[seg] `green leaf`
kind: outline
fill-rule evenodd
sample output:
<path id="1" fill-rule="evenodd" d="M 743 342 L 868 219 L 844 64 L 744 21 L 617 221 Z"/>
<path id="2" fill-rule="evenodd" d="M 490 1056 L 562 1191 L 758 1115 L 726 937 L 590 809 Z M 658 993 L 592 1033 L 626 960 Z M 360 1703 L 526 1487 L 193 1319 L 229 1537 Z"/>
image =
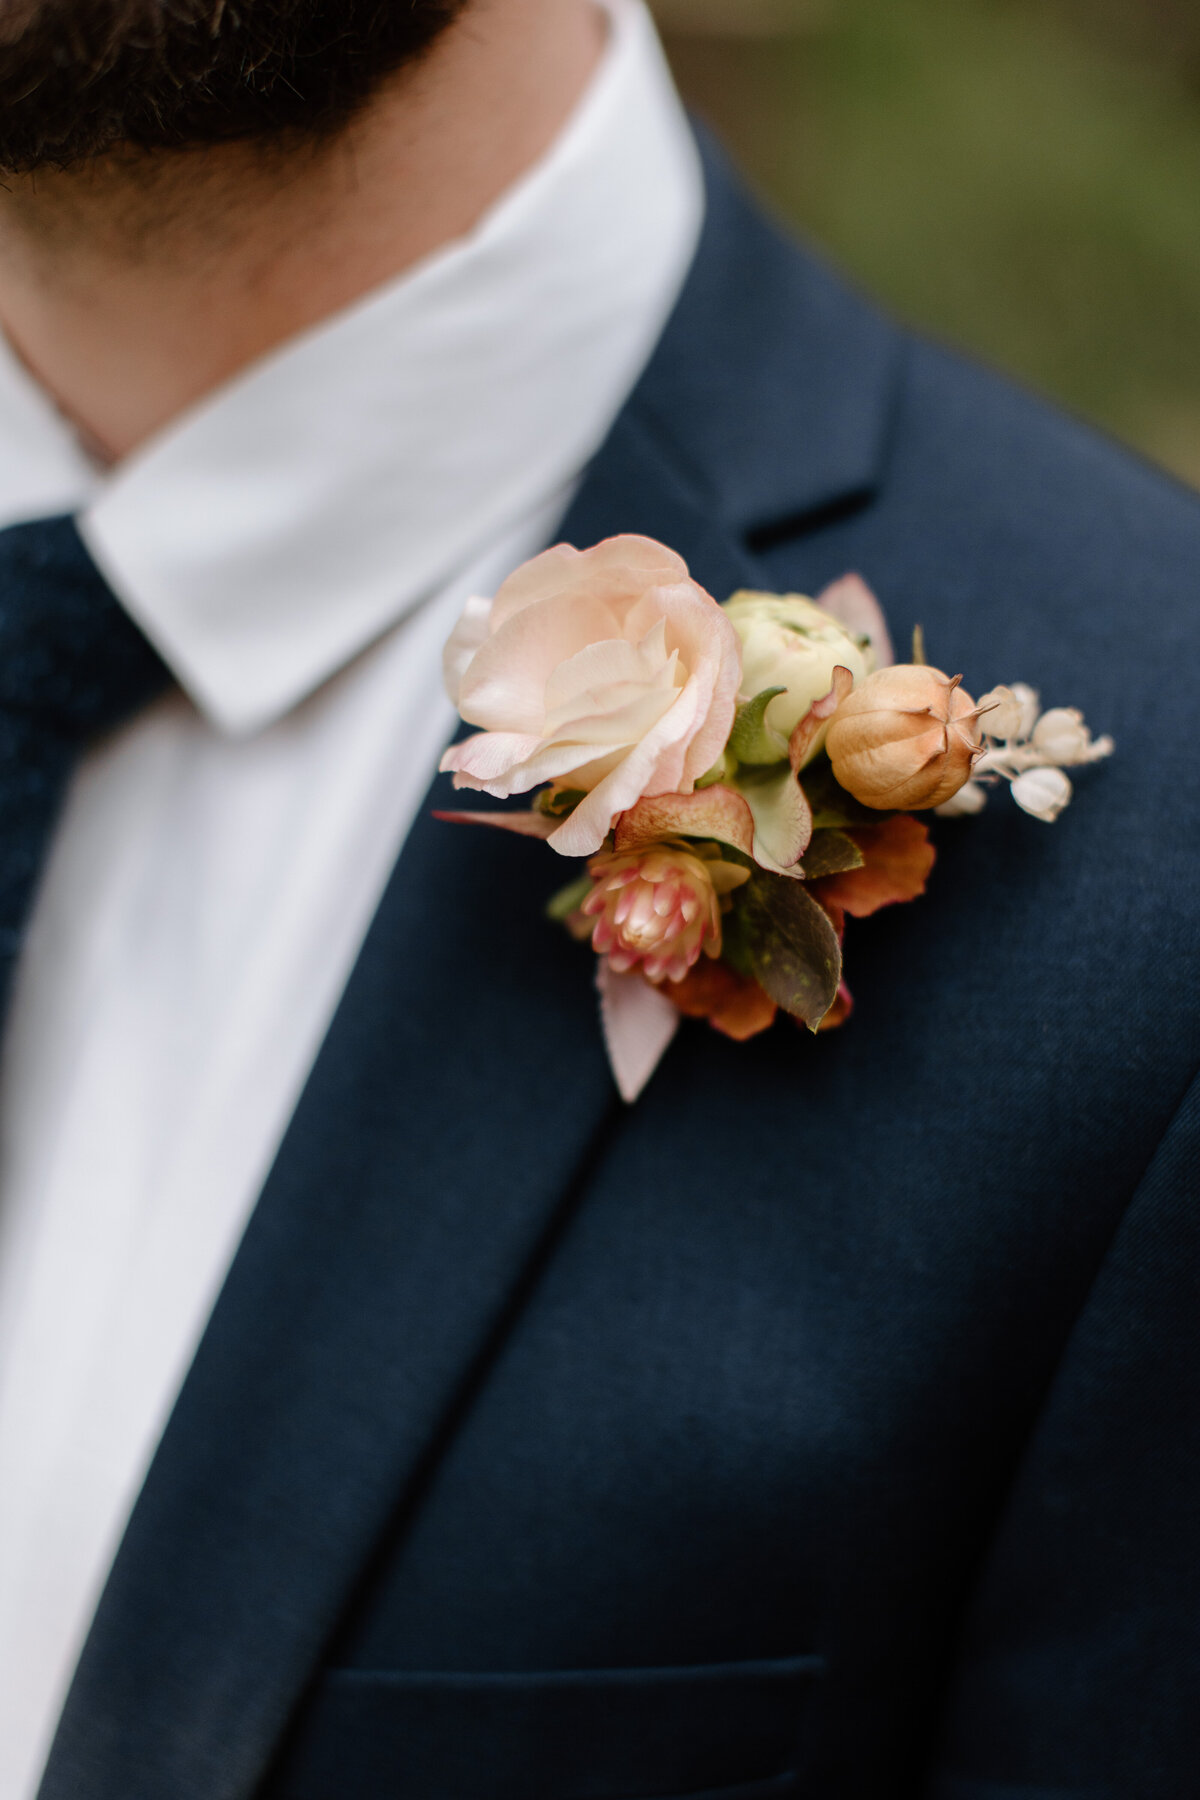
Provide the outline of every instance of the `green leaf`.
<path id="1" fill-rule="evenodd" d="M 715 785 L 727 782 L 736 770 L 735 760 L 726 751 L 722 751 L 721 755 L 710 769 L 696 781 L 695 787 L 696 791 L 702 791 Z"/>
<path id="2" fill-rule="evenodd" d="M 851 871 L 863 867 L 865 859 L 861 850 L 842 830 L 825 828 L 815 831 L 803 858 L 803 872 L 805 879 L 814 880 L 830 875 Z"/>
<path id="3" fill-rule="evenodd" d="M 772 700 L 788 690 L 778 686 L 765 689 L 738 708 L 728 745 L 729 751 L 739 763 L 754 766 L 770 765 L 783 760 L 788 754 L 787 744 L 781 733 L 766 724 L 765 713 Z"/>
<path id="4" fill-rule="evenodd" d="M 735 905 L 724 917 L 722 924 L 722 948 L 721 959 L 743 977 L 753 978 L 754 972 L 750 939 L 741 917 L 735 898 Z M 745 894 L 744 886 L 738 893 Z"/>
<path id="5" fill-rule="evenodd" d="M 563 818 L 573 810 L 586 796 L 586 790 L 564 789 L 557 790 L 552 787 L 546 787 L 539 791 L 535 797 L 533 804 L 536 810 L 553 818 Z"/>
<path id="6" fill-rule="evenodd" d="M 754 822 L 753 855 L 760 864 L 778 871 L 796 868 L 811 836 L 812 820 L 805 794 L 788 764 L 780 769 L 752 769 L 739 771 L 737 790 L 749 806 Z"/>
<path id="7" fill-rule="evenodd" d="M 590 875 L 583 875 L 559 890 L 546 905 L 546 915 L 551 921 L 562 922 L 579 909 L 592 890 L 593 884 Z"/>
<path id="8" fill-rule="evenodd" d="M 841 950 L 830 918 L 800 882 L 759 871 L 737 895 L 736 909 L 756 980 L 776 1003 L 815 1032 L 837 995 L 841 974 Z"/>

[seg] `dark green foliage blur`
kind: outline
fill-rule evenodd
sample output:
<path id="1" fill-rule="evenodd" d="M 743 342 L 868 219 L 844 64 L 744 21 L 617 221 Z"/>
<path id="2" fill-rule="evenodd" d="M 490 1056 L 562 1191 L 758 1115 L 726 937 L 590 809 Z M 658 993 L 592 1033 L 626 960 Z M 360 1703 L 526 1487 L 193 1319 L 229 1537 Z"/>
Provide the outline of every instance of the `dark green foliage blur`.
<path id="1" fill-rule="evenodd" d="M 657 9 L 684 94 L 716 126 L 758 187 L 850 273 L 904 317 L 999 363 L 1200 485 L 1200 0 L 660 0 Z"/>

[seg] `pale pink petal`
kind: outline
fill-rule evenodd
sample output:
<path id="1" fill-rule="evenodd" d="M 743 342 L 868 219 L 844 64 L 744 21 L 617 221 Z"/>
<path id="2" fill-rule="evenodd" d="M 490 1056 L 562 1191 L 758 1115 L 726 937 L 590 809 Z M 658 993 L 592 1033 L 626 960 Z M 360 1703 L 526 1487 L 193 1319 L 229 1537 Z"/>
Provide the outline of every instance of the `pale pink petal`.
<path id="1" fill-rule="evenodd" d="M 604 958 L 597 965 L 597 983 L 605 1042 L 616 1083 L 624 1101 L 631 1103 L 638 1098 L 675 1035 L 681 1016 L 677 1009 L 638 974 L 616 972 Z"/>
<path id="2" fill-rule="evenodd" d="M 736 663 L 724 655 L 716 666 L 709 658 L 698 658 L 691 673 L 698 692 L 700 726 L 687 744 L 683 773 L 684 783 L 689 786 L 708 772 L 723 753 L 733 726 L 741 677 L 740 655 Z"/>
<path id="3" fill-rule="evenodd" d="M 548 842 L 557 853 L 569 857 L 591 856 L 601 848 L 609 831 L 614 811 L 607 791 L 609 777 L 581 801 L 562 823 Z"/>
<path id="4" fill-rule="evenodd" d="M 631 631 L 640 628 L 642 609 L 661 612 L 667 622 L 667 644 L 680 649 L 690 679 L 700 689 L 701 701 L 698 711 L 703 723 L 686 747 L 686 772 L 694 780 L 709 770 L 723 751 L 734 721 L 742 671 L 741 639 L 726 612 L 703 591 L 691 584 L 657 587 L 645 596 L 629 619 Z"/>
<path id="5" fill-rule="evenodd" d="M 650 672 L 637 644 L 623 638 L 610 638 L 587 643 L 557 664 L 544 683 L 545 730 L 556 730 L 555 717 L 567 708 L 583 711 L 588 697 L 613 688 L 631 687 L 640 692 L 644 688 Z"/>
<path id="6" fill-rule="evenodd" d="M 696 780 L 709 770 L 721 755 L 728 740 L 736 710 L 742 673 L 740 640 L 730 624 L 734 642 L 732 647 L 722 634 L 716 655 L 697 658 L 693 666 L 693 676 L 703 687 L 707 694 L 706 711 L 701 727 L 688 746 L 688 773 Z M 726 615 L 721 611 L 720 616 L 728 623 Z"/>
<path id="7" fill-rule="evenodd" d="M 546 682 L 555 669 L 579 650 L 581 644 L 617 636 L 618 625 L 611 612 L 595 599 L 583 596 L 570 599 L 554 598 L 533 603 L 488 638 L 475 655 L 461 682 L 459 710 L 469 722 L 496 731 L 543 730 Z"/>
<path id="8" fill-rule="evenodd" d="M 517 612 L 534 602 L 552 597 L 563 590 L 572 580 L 576 564 L 582 560 L 583 553 L 569 544 L 561 543 L 551 547 L 524 563 L 505 580 L 498 591 L 493 602 L 492 629 L 496 630 Z"/>
<path id="9" fill-rule="evenodd" d="M 596 593 L 623 612 L 648 584 L 659 580 L 678 581 L 687 579 L 687 565 L 673 552 L 653 540 L 630 534 L 606 540 L 582 552 L 566 544 L 556 545 L 524 565 L 508 578 L 496 595 L 493 630 L 532 602 L 555 595 L 579 591 Z"/>
<path id="10" fill-rule="evenodd" d="M 463 676 L 473 656 L 487 638 L 492 602 L 484 597 L 472 596 L 466 601 L 463 612 L 443 650 L 443 678 L 447 694 L 454 705 L 458 706 Z"/>
<path id="11" fill-rule="evenodd" d="M 515 733 L 486 732 L 476 734 L 449 746 L 442 756 L 439 766 L 440 771 L 466 774 L 481 783 L 503 777 L 538 751 L 542 741 L 540 735 Z"/>
<path id="12" fill-rule="evenodd" d="M 689 584 L 687 563 L 673 551 L 654 540 L 634 534 L 626 534 L 602 541 L 584 553 L 583 567 L 575 572 L 574 578 L 581 586 L 595 584 L 596 591 L 604 593 L 623 618 L 638 602 L 647 589 L 659 585 Z"/>
<path id="13" fill-rule="evenodd" d="M 629 692 L 613 692 L 611 708 L 603 706 L 604 695 L 583 696 L 578 704 L 590 704 L 599 710 L 576 717 L 556 717 L 547 723 L 546 738 L 577 745 L 581 762 L 593 757 L 597 747 L 610 756 L 614 750 L 626 750 L 645 737 L 674 703 L 680 690 L 672 688 L 643 688 Z"/>
<path id="14" fill-rule="evenodd" d="M 504 799 L 574 772 L 579 754 L 578 747 L 571 745 L 543 745 L 540 739 L 500 733 L 482 733 L 451 747 L 444 755 L 440 766 L 443 772 L 453 772 L 455 788 L 471 788 Z"/>
<path id="15" fill-rule="evenodd" d="M 685 687 L 676 691 L 676 697 L 671 707 L 631 751 L 627 762 L 633 764 L 629 778 L 640 783 L 628 804 L 645 794 L 657 794 L 690 790 L 694 782 L 684 780 L 687 749 L 703 716 L 705 695 L 697 682 L 689 680 Z"/>
<path id="16" fill-rule="evenodd" d="M 591 855 L 600 848 L 616 815 L 629 809 L 648 792 L 671 792 L 676 783 L 683 758 L 675 735 L 689 730 L 698 700 L 690 683 L 671 709 L 651 732 L 582 800 L 549 841 L 560 854 L 571 856 Z"/>
<path id="17" fill-rule="evenodd" d="M 656 623 L 665 622 L 668 626 L 669 641 L 674 645 L 696 646 L 704 642 L 713 615 L 725 620 L 723 611 L 705 590 L 688 578 L 646 587 L 638 593 L 637 598 L 623 620 L 624 629 L 631 639 L 640 640 Z"/>
<path id="18" fill-rule="evenodd" d="M 661 542 L 641 534 L 628 533 L 617 535 L 599 542 L 584 554 L 592 568 L 603 571 L 631 569 L 639 576 L 639 589 L 652 580 L 680 581 L 688 579 L 688 567 L 683 558 Z"/>
<path id="19" fill-rule="evenodd" d="M 895 661 L 895 655 L 884 613 L 873 591 L 859 575 L 851 573 L 830 584 L 816 599 L 816 604 L 853 635 L 864 636 L 870 641 L 876 668 L 891 667 Z"/>

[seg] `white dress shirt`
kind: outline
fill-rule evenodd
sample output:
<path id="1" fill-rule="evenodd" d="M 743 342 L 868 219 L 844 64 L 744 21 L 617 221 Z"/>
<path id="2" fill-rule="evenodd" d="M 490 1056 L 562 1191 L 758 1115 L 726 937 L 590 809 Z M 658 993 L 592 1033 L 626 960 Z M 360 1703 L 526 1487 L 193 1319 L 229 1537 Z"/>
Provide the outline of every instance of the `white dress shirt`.
<path id="1" fill-rule="evenodd" d="M 91 753 L 76 777 L 42 883 L 6 1029 L 0 1087 L 0 1800 L 31 1800 L 93 1608 L 176 1395 L 453 719 L 439 680 L 441 646 L 469 592 L 491 592 L 510 569 L 551 540 L 583 468 L 600 444 L 661 331 L 694 251 L 704 201 L 696 151 L 641 0 L 607 0 L 613 26 L 600 70 L 556 143 L 466 237 L 253 366 L 103 477 L 8 351 L 0 351 L 0 523 L 80 509 L 85 538 L 117 594 L 170 664 L 181 688 Z"/>

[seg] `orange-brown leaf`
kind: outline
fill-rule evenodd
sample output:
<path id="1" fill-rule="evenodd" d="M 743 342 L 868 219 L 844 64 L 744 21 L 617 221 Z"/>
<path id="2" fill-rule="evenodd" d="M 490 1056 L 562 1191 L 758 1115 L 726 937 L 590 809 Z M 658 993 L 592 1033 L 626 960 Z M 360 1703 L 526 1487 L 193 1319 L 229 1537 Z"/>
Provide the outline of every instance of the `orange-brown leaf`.
<path id="1" fill-rule="evenodd" d="M 923 893 L 936 856 L 926 825 L 909 814 L 897 814 L 874 826 L 852 828 L 848 833 L 864 855 L 864 867 L 824 878 L 812 885 L 815 896 L 825 905 L 833 904 L 855 917 L 866 917 L 886 905 L 913 900 Z"/>
<path id="2" fill-rule="evenodd" d="M 706 1018 L 718 1030 L 738 1041 L 743 1041 L 764 1030 L 773 1023 L 778 1008 L 754 980 L 740 975 L 723 962 L 703 958 L 679 982 L 663 982 L 661 990 L 687 1017 Z"/>
<path id="3" fill-rule="evenodd" d="M 839 987 L 837 996 L 829 1011 L 821 1021 L 817 1030 L 822 1031 L 835 1029 L 843 1024 L 849 1017 L 853 1010 L 854 1003 L 850 991 L 843 981 Z"/>

